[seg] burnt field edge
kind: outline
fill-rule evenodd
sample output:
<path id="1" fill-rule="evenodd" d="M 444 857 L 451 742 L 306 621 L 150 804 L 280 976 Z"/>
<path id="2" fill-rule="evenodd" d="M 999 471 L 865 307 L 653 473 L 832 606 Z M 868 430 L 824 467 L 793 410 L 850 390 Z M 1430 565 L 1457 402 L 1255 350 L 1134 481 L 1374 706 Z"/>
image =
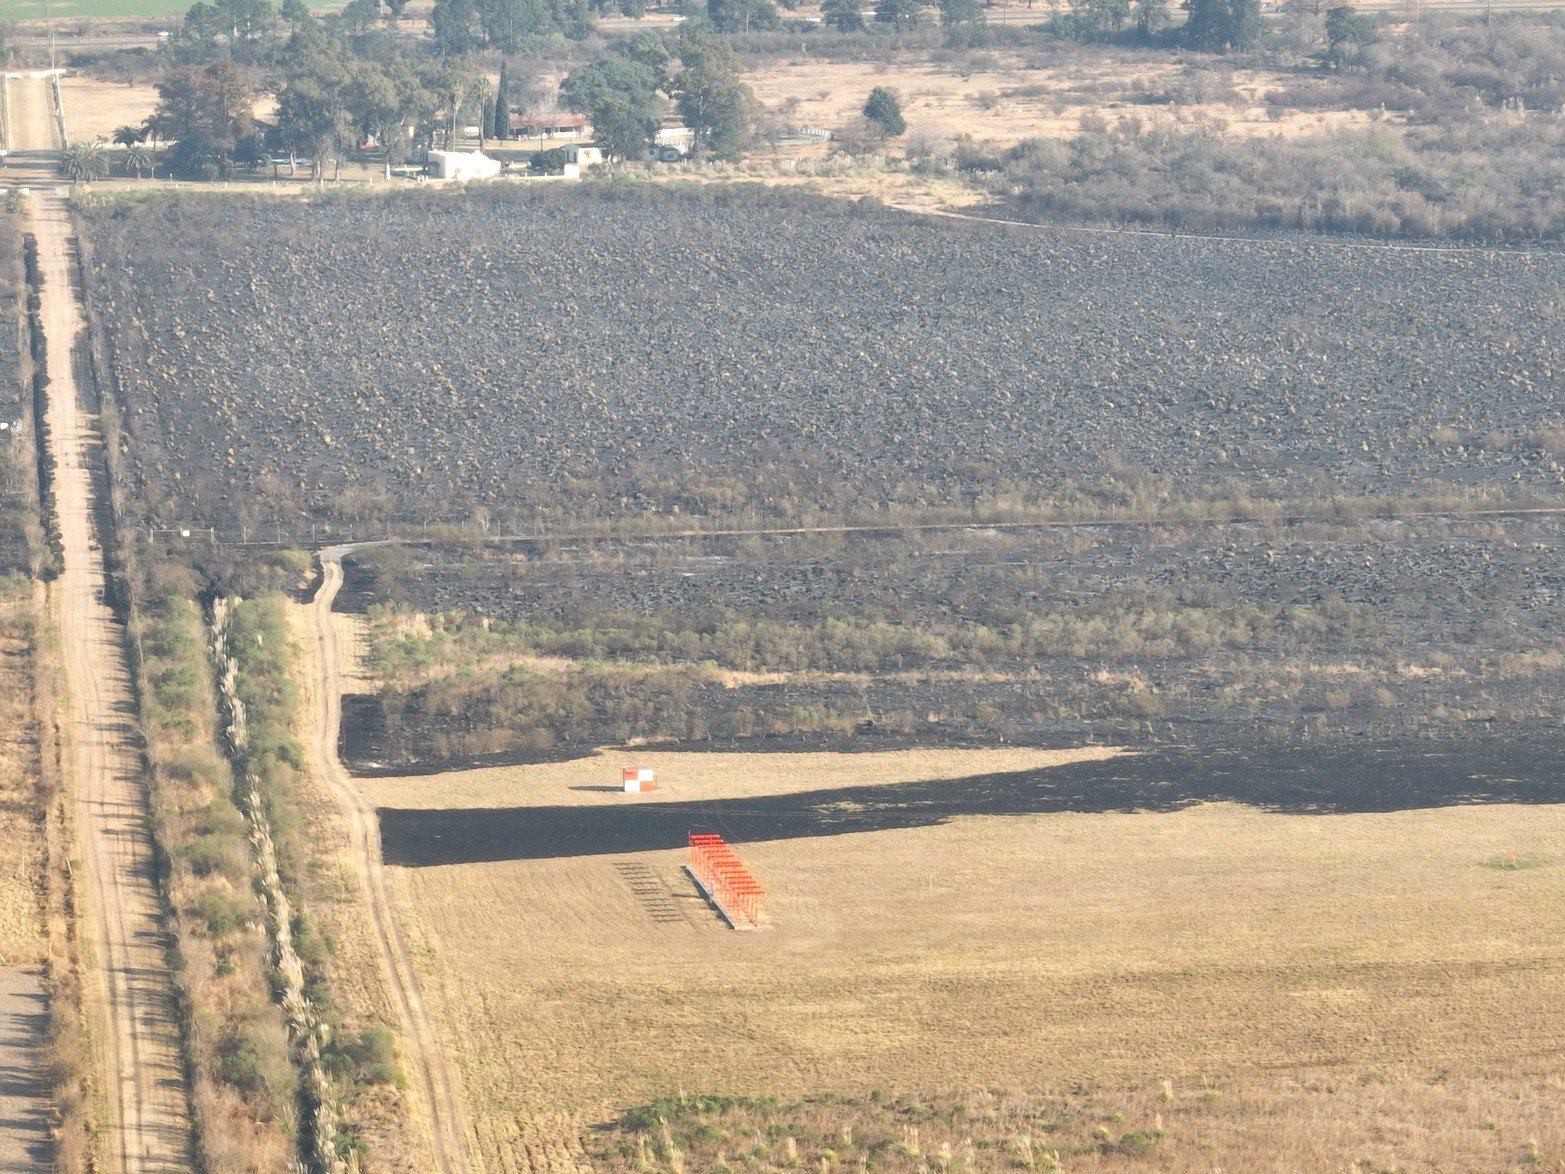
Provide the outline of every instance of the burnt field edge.
<path id="1" fill-rule="evenodd" d="M 1565 781 L 1557 772 L 1562 743 L 1552 739 L 1507 741 L 1485 738 L 1456 744 L 1408 743 L 1347 748 L 1297 744 L 1250 751 L 1171 748 L 1043 769 L 725 800 L 633 803 L 612 807 L 544 806 L 445 810 L 379 809 L 385 863 L 407 867 L 616 854 L 680 848 L 691 831 L 714 832 L 741 843 L 937 826 L 961 815 L 1013 816 L 1059 813 L 1165 813 L 1206 802 L 1237 802 L 1282 815 L 1368 814 L 1464 805 L 1565 803 Z"/>

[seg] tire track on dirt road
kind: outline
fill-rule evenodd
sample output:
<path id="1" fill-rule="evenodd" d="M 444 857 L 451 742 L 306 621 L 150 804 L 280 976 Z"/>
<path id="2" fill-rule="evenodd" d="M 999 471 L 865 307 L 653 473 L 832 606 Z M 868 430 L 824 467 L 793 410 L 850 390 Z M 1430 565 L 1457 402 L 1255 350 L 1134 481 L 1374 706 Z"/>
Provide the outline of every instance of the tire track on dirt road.
<path id="1" fill-rule="evenodd" d="M 313 630 L 319 647 L 320 680 L 315 737 L 312 752 L 315 763 L 346 815 L 378 949 L 399 1016 L 412 1083 L 428 1115 L 428 1134 L 434 1161 L 441 1174 L 467 1174 L 471 1171 L 466 1130 L 454 1075 L 446 1061 L 391 899 L 383 865 L 377 812 L 350 779 L 337 756 L 341 716 L 341 665 L 337 630 L 332 621 L 332 606 L 343 581 L 341 559 L 352 547 L 344 546 L 319 551 L 323 577 L 311 606 Z"/>
<path id="2" fill-rule="evenodd" d="M 66 675 L 65 724 L 69 789 L 74 801 L 87 899 L 83 913 L 89 1012 L 112 1129 L 101 1159 L 108 1168 L 130 1174 L 173 1174 L 193 1169 L 192 1140 L 177 1006 L 165 949 L 163 908 L 148 825 L 147 799 L 124 628 L 104 600 L 105 568 L 101 549 L 93 537 L 92 458 L 100 442 L 93 419 L 80 408 L 73 358 L 83 327 L 71 220 L 66 197 L 51 186 L 31 199 L 31 220 L 42 278 L 41 313 L 50 377 L 47 412 L 64 570 L 50 591 Z M 57 144 L 45 78 L 12 79 L 13 112 L 19 146 L 44 183 Z"/>

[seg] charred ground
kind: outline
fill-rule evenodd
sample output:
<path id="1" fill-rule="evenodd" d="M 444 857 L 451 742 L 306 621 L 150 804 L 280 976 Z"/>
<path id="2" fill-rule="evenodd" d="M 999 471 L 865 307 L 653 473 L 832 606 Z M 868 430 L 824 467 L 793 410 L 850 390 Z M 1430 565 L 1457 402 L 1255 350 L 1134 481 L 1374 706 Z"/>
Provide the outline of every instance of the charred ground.
<path id="1" fill-rule="evenodd" d="M 402 773 L 476 762 L 535 760 L 628 741 L 770 749 L 1114 741 L 1225 752 L 1364 738 L 1407 749 L 1495 732 L 1543 737 L 1565 720 L 1558 525 L 1547 513 L 1471 517 L 1474 508 L 1557 504 L 1565 467 L 1559 253 L 1101 235 L 962 223 L 807 197 L 724 188 L 695 193 L 603 186 L 544 193 L 500 189 L 237 204 L 195 198 L 106 206 L 88 212 L 89 268 L 145 523 L 216 536 L 197 556 L 223 565 L 235 539 L 418 534 L 435 522 L 558 535 L 538 543 L 457 542 L 362 551 L 343 603 L 368 612 L 375 695 L 349 701 L 343 749 L 358 769 Z M 870 519 L 911 527 L 856 535 L 676 539 L 668 530 Z M 1143 522 L 1013 531 L 984 524 L 1033 518 Z M 614 527 L 618 541 L 559 538 Z M 956 517 L 972 527 L 912 529 Z"/>
<path id="2" fill-rule="evenodd" d="M 505 527 L 656 516 L 800 517 L 932 510 L 1125 509 L 1435 493 L 1533 495 L 1557 489 L 1565 423 L 1553 373 L 1565 369 L 1559 253 L 1369 249 L 1298 239 L 1238 241 L 1086 234 L 925 218 L 817 198 L 728 188 L 689 193 L 606 186 L 544 193 L 503 190 L 236 203 L 200 197 L 97 208 L 88 216 L 89 272 L 134 444 L 130 452 L 150 523 L 308 539 L 315 525 L 384 533 L 384 525 L 479 517 Z"/>

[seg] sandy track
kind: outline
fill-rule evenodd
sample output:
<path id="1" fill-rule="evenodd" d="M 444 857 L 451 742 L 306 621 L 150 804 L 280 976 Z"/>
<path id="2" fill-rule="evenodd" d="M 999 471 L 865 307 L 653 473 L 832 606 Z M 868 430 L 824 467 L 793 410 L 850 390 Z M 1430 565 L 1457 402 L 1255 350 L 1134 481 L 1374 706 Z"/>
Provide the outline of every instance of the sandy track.
<path id="1" fill-rule="evenodd" d="M 65 567 L 52 592 L 65 665 L 69 784 L 76 806 L 86 900 L 83 914 L 90 1010 L 111 1123 L 102 1158 L 108 1168 L 128 1172 L 186 1171 L 192 1168 L 191 1136 L 174 991 L 167 965 L 162 904 L 156 883 L 131 683 L 122 627 L 103 600 L 104 562 L 93 533 L 89 455 L 99 442 L 92 419 L 80 410 L 72 356 L 82 326 L 73 253 L 72 228 L 65 197 L 52 189 L 34 194 L 31 221 L 43 274 L 42 311 L 51 372 L 48 412 Z M 45 80 L 28 77 L 12 81 L 19 147 L 46 158 L 55 145 Z"/>
<path id="2" fill-rule="evenodd" d="M 0 968 L 0 1174 L 9 1174 L 48 1169 L 51 1161 L 50 1102 L 44 1078 L 44 1049 L 47 1043 L 47 1003 L 42 984 L 34 972 L 12 968 Z"/>
<path id="3" fill-rule="evenodd" d="M 375 940 L 402 1027 L 404 1066 L 409 1070 L 411 1090 L 425 1112 L 431 1150 L 438 1170 L 450 1174 L 472 1170 L 455 1076 L 445 1061 L 404 936 L 397 921 L 382 858 L 378 821 L 374 805 L 358 790 L 342 766 L 337 752 L 341 714 L 342 671 L 339 645 L 340 629 L 333 619 L 332 605 L 342 583 L 341 558 L 348 548 L 340 547 L 321 551 L 323 579 L 312 606 L 313 628 L 318 645 L 321 680 L 318 692 L 316 733 L 311 750 L 315 767 L 328 784 L 346 816 L 363 883 L 366 904 L 372 916 Z"/>

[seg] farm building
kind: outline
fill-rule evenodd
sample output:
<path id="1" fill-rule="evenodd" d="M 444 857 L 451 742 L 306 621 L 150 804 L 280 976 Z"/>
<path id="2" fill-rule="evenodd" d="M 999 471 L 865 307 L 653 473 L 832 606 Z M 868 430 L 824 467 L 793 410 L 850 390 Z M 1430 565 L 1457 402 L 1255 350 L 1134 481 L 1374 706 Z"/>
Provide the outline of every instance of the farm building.
<path id="1" fill-rule="evenodd" d="M 678 162 L 688 157 L 694 146 L 694 132 L 689 128 L 682 125 L 666 125 L 657 131 L 653 142 L 644 150 L 642 158 L 649 161 L 667 163 Z"/>
<path id="2" fill-rule="evenodd" d="M 571 145 L 563 148 L 566 162 L 581 168 L 599 165 L 604 162 L 603 148 L 595 145 Z"/>
<path id="3" fill-rule="evenodd" d="M 279 121 L 275 116 L 265 116 L 257 115 L 252 120 L 252 133 L 261 139 L 264 149 L 274 154 L 287 152 L 287 143 L 282 133 Z"/>
<path id="4" fill-rule="evenodd" d="M 512 114 L 510 118 L 511 137 L 515 138 L 528 137 L 581 140 L 590 137 L 591 129 L 586 116 L 577 114 L 567 114 L 543 116 Z"/>
<path id="5" fill-rule="evenodd" d="M 654 136 L 654 146 L 658 148 L 666 148 L 678 151 L 681 156 L 686 155 L 693 149 L 695 141 L 695 131 L 689 127 L 681 124 L 669 124 L 661 127 Z"/>
<path id="6" fill-rule="evenodd" d="M 430 176 L 437 179 L 466 180 L 492 178 L 500 175 L 502 168 L 501 162 L 478 152 L 469 152 L 430 150 L 428 154 L 428 167 Z"/>

